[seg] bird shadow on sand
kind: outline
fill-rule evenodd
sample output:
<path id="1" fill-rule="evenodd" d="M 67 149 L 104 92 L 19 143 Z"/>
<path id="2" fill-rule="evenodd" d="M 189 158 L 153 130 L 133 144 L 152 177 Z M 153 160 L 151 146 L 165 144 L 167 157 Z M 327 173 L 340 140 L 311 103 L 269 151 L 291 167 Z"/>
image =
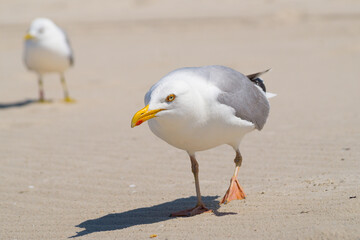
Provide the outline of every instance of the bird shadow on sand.
<path id="1" fill-rule="evenodd" d="M 22 107 L 27 106 L 31 104 L 39 102 L 37 101 L 39 100 L 31 99 L 27 99 L 23 100 L 9 103 L 0 103 L 0 110 L 12 108 Z"/>
<path id="2" fill-rule="evenodd" d="M 77 234 L 68 238 L 74 238 L 97 232 L 119 230 L 134 226 L 155 223 L 174 219 L 170 217 L 170 213 L 186 209 L 192 208 L 197 201 L 197 197 L 189 197 L 187 198 L 182 198 L 149 207 L 139 208 L 119 213 L 108 214 L 99 218 L 88 220 L 83 222 L 75 227 L 84 228 L 81 232 L 77 232 Z M 204 203 L 208 208 L 212 209 L 213 213 L 203 213 L 206 214 L 212 214 L 216 216 L 234 215 L 234 212 L 219 212 L 218 209 L 220 208 L 219 201 L 216 200 L 219 196 L 206 196 L 202 198 Z"/>

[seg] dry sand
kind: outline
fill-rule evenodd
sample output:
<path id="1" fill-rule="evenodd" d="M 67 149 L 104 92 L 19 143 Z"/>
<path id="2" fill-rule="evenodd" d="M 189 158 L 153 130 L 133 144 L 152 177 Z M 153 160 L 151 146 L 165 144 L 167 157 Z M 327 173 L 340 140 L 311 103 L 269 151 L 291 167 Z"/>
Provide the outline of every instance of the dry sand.
<path id="1" fill-rule="evenodd" d="M 66 239 L 73 236 L 77 239 L 147 239 L 153 234 L 157 234 L 157 239 L 360 239 L 360 93 L 360 3 L 356 1 L 299 1 L 252 1 L 246 4 L 234 1 L 167 1 L 163 0 L 109 1 L 102 5 L 99 1 L 3 1 L 0 11 L 0 239 Z M 239 177 L 248 199 L 219 206 L 218 202 L 226 190 L 234 168 L 232 148 L 225 146 L 199 153 L 201 191 L 208 206 L 214 210 L 214 214 L 204 214 L 189 218 L 168 218 L 169 213 L 192 206 L 195 202 L 195 192 L 189 159 L 185 153 L 168 145 L 155 137 L 145 125 L 131 130 L 130 123 L 132 115 L 143 106 L 143 96 L 150 86 L 168 72 L 179 67 L 207 65 L 211 64 L 227 65 L 244 73 L 251 73 L 272 67 L 273 71 L 264 76 L 268 90 L 279 95 L 271 101 L 272 110 L 264 131 L 248 134 L 240 147 L 244 158 Z M 45 81 L 46 96 L 54 102 L 50 104 L 38 104 L 30 102 L 37 97 L 36 75 L 26 70 L 21 61 L 23 36 L 31 19 L 40 15 L 52 18 L 69 33 L 75 53 L 75 67 L 66 73 L 71 95 L 78 100 L 76 104 L 61 103 L 62 91 L 58 76 L 48 76 Z"/>

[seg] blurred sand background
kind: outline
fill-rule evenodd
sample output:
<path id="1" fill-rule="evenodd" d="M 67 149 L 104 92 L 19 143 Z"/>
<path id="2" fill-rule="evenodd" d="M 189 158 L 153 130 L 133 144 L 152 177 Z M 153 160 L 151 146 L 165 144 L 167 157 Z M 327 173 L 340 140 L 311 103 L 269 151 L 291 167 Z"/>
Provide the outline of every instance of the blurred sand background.
<path id="1" fill-rule="evenodd" d="M 89 1 L 0 0 L 0 239 L 66 239 L 73 236 L 77 239 L 147 239 L 153 234 L 157 234 L 157 239 L 360 239 L 360 99 L 360 2 L 353 0 L 286 1 L 282 0 L 230 1 L 167 1 L 163 0 Z M 187 154 L 166 144 L 152 134 L 146 125 L 134 129 L 130 129 L 130 121 L 134 113 L 143 107 L 143 97 L 150 86 L 171 70 L 181 67 L 208 65 L 213 64 L 226 65 L 246 74 L 273 68 L 271 72 L 264 76 L 268 90 L 279 95 L 270 101 L 272 108 L 266 127 L 260 132 L 254 132 L 246 136 L 240 148 L 244 159 L 238 179 L 247 193 L 247 199 L 220 206 L 218 202 L 225 192 L 234 169 L 232 148 L 225 146 L 199 153 L 201 191 L 206 204 L 214 210 L 215 214 L 204 214 L 189 218 L 168 218 L 169 213 L 191 207 L 195 204 L 195 188 Z M 77 101 L 76 105 L 61 103 L 62 91 L 58 76 L 49 75 L 44 80 L 46 97 L 54 101 L 50 104 L 31 103 L 38 95 L 36 75 L 27 71 L 22 62 L 23 36 L 33 18 L 42 16 L 51 18 L 68 33 L 75 53 L 75 67 L 66 73 L 70 93 Z"/>

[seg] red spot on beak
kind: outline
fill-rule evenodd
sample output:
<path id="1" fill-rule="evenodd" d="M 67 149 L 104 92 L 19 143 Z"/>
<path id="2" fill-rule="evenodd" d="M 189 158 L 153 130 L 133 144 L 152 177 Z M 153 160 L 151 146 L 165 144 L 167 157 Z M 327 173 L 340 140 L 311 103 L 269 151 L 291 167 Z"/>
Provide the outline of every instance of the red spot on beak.
<path id="1" fill-rule="evenodd" d="M 136 122 L 136 126 L 138 126 L 144 122 L 141 120 L 140 120 Z"/>

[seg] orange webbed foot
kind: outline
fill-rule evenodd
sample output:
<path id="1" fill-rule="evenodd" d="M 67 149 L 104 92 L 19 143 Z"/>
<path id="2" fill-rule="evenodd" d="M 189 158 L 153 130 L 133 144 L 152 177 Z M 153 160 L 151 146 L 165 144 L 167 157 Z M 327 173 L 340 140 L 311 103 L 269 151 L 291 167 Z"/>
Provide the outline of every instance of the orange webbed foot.
<path id="1" fill-rule="evenodd" d="M 230 186 L 225 195 L 221 201 L 220 204 L 224 203 L 226 204 L 231 201 L 234 200 L 238 200 L 245 199 L 246 196 L 236 177 L 233 177 L 230 182 Z"/>
<path id="2" fill-rule="evenodd" d="M 206 205 L 201 204 L 196 206 L 195 207 L 190 209 L 184 210 L 177 212 L 171 214 L 170 217 L 188 217 L 196 215 L 203 213 L 210 212 L 212 212 L 212 210 L 204 206 Z"/>

